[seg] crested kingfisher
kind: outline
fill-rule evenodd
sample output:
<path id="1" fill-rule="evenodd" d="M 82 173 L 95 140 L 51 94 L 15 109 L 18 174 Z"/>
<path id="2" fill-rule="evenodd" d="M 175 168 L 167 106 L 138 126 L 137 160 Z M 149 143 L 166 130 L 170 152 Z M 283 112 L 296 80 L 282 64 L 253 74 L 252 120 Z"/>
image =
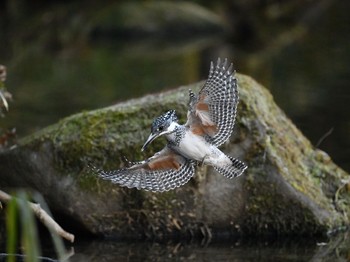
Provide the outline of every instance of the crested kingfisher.
<path id="1" fill-rule="evenodd" d="M 228 178 L 234 178 L 241 175 L 247 167 L 242 161 L 226 155 L 217 147 L 224 143 L 230 136 L 234 126 L 238 101 L 237 81 L 232 63 L 227 68 L 227 59 L 221 63 L 220 57 L 215 65 L 211 62 L 208 79 L 197 95 L 190 90 L 187 117 L 187 121 L 184 125 L 179 124 L 175 111 L 171 110 L 156 118 L 153 122 L 151 128 L 151 133 L 141 149 L 143 151 L 152 141 L 161 136 L 165 136 L 168 143 L 164 148 L 153 156 L 143 161 L 137 162 L 129 162 L 129 167 L 116 170 L 106 171 L 94 168 L 97 173 L 101 178 L 126 187 L 161 192 L 170 190 L 183 185 L 188 182 L 195 173 L 195 165 L 202 164 L 213 166 L 216 171 Z"/>

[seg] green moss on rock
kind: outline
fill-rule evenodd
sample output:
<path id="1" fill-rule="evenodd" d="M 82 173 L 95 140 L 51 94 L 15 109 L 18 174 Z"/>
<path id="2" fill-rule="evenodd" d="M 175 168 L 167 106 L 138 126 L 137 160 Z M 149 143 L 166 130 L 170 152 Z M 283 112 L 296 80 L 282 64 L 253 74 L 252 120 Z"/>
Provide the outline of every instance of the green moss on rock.
<path id="1" fill-rule="evenodd" d="M 52 210 L 76 221 L 89 232 L 107 236 L 137 238 L 143 237 L 163 239 L 176 236 L 209 238 L 215 236 L 241 234 L 319 234 L 349 224 L 349 175 L 334 164 L 326 153 L 314 148 L 278 107 L 269 92 L 248 76 L 238 75 L 240 98 L 236 127 L 230 141 L 222 147 L 223 151 L 246 162 L 249 167 L 243 176 L 233 180 L 229 180 L 215 172 L 209 167 L 198 168 L 196 176 L 185 186 L 166 193 L 155 193 L 124 188 L 99 179 L 86 166 L 88 161 L 109 170 L 123 166 L 122 155 L 131 160 L 139 160 L 150 156 L 164 145 L 164 140 L 160 139 L 151 146 L 146 154 L 141 153 L 140 148 L 149 134 L 150 124 L 155 117 L 170 109 L 176 109 L 181 120 L 185 122 L 189 88 L 197 92 L 203 83 L 196 84 L 114 105 L 106 108 L 74 115 L 21 140 L 16 148 L 0 154 L 1 176 L 0 187 L 24 186 L 39 191 L 49 203 Z"/>

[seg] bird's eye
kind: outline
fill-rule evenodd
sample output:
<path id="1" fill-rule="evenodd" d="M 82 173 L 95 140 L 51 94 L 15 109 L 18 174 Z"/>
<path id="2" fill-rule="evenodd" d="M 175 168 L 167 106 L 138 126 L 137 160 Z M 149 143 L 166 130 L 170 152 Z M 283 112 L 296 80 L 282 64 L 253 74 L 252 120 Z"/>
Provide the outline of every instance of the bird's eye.
<path id="1" fill-rule="evenodd" d="M 158 131 L 163 131 L 163 126 L 159 126 L 161 127 L 158 127 Z"/>

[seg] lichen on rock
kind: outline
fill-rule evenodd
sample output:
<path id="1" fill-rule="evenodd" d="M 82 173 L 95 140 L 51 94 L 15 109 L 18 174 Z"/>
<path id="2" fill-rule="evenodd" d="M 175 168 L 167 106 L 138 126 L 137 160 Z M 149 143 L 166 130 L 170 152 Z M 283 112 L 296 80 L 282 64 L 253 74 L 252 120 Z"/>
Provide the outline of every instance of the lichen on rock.
<path id="1" fill-rule="evenodd" d="M 155 193 L 124 188 L 99 179 L 86 167 L 88 160 L 108 170 L 123 167 L 122 155 L 133 161 L 148 157 L 161 148 L 165 141 L 159 138 L 145 155 L 139 150 L 149 133 L 150 125 L 155 117 L 170 109 L 176 109 L 181 121 L 185 121 L 189 88 L 197 92 L 203 83 L 196 84 L 157 94 L 131 100 L 98 110 L 76 114 L 19 141 L 17 148 L 0 153 L 0 188 L 26 187 L 41 192 L 55 214 L 61 215 L 92 234 L 125 238 L 154 238 L 163 239 L 171 237 L 190 238 L 219 238 L 236 235 L 291 234 L 320 234 L 349 224 L 349 175 L 333 163 L 326 153 L 314 148 L 274 102 L 270 93 L 250 77 L 237 74 L 240 96 L 236 125 L 232 137 L 222 148 L 225 153 L 245 161 L 249 167 L 243 176 L 229 181 L 209 167 L 198 167 L 195 177 L 183 187 L 164 193 Z"/>

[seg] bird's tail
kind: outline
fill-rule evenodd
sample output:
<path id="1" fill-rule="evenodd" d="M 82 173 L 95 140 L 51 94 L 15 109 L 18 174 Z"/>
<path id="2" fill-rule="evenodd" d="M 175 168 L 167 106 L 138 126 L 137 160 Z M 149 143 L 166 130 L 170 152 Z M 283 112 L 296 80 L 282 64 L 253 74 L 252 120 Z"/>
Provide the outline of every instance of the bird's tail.
<path id="1" fill-rule="evenodd" d="M 232 163 L 231 165 L 227 165 L 223 167 L 219 167 L 215 166 L 214 169 L 226 177 L 231 179 L 239 176 L 243 174 L 243 173 L 247 167 L 244 163 L 239 160 L 232 157 L 228 156 L 230 159 Z"/>

